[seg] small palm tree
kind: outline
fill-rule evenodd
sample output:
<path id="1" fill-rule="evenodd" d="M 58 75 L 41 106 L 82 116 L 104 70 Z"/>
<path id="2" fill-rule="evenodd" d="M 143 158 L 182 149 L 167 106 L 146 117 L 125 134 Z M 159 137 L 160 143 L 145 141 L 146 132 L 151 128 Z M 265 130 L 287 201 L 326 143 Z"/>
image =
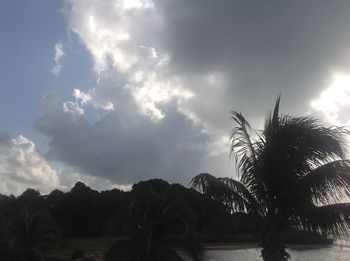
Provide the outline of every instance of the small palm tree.
<path id="1" fill-rule="evenodd" d="M 106 261 L 122 260 L 125 261 L 146 261 L 150 260 L 159 261 L 167 260 L 172 261 L 183 261 L 184 259 L 178 254 L 178 250 L 184 251 L 196 261 L 201 261 L 201 246 L 194 240 L 192 232 L 188 222 L 184 219 L 179 206 L 174 198 L 170 197 L 166 191 L 160 194 L 150 189 L 143 199 L 132 203 L 127 211 L 118 218 L 119 226 L 123 227 L 125 236 L 118 239 L 105 254 Z"/>
<path id="2" fill-rule="evenodd" d="M 55 246 L 58 235 L 57 230 L 47 210 L 39 209 L 35 210 L 26 205 L 24 206 L 18 204 L 15 199 L 3 199 L 0 205 L 1 210 L 0 217 L 0 260 L 19 261 L 23 260 L 34 261 L 45 260 L 44 256 L 44 252 Z"/>
<path id="3" fill-rule="evenodd" d="M 239 181 L 229 178 L 216 178 L 208 174 L 199 174 L 191 180 L 192 187 L 222 202 L 231 211 L 239 211 L 248 212 L 257 217 L 263 229 L 261 242 L 263 259 L 267 261 L 283 261 L 288 259 L 289 255 L 286 251 L 283 242 L 286 233 L 289 228 L 297 228 L 303 230 L 316 231 L 328 236 L 339 237 L 349 236 L 350 228 L 350 204 L 346 202 L 350 194 L 350 161 L 345 159 L 346 148 L 345 141 L 348 131 L 341 127 L 325 127 L 320 124 L 320 120 L 313 117 L 298 117 L 279 114 L 279 99 L 278 97 L 273 113 L 266 118 L 264 130 L 256 133 L 256 138 L 252 138 L 250 125 L 240 113 L 232 112 L 232 118 L 237 124 L 231 134 L 231 155 L 234 157 L 239 175 Z"/>

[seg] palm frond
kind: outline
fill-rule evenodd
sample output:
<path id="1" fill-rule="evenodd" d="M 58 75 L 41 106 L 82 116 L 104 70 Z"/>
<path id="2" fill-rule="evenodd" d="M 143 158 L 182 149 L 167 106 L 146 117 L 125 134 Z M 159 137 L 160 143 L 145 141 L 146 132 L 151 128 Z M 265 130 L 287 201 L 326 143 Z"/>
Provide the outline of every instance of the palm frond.
<path id="1" fill-rule="evenodd" d="M 233 115 L 231 119 L 232 119 L 239 125 L 231 131 L 230 137 L 231 141 L 231 155 L 236 154 L 240 156 L 241 155 L 246 155 L 252 158 L 252 164 L 256 164 L 255 150 L 248 131 L 249 130 L 251 129 L 250 125 L 246 120 L 241 113 L 238 113 L 234 111 L 231 111 L 232 116 Z M 235 150 L 237 149 L 238 151 Z"/>
<path id="2" fill-rule="evenodd" d="M 213 190 L 216 186 L 219 186 L 217 179 L 213 176 L 207 173 L 201 173 L 192 178 L 192 179 L 190 183 L 190 186 L 194 189 L 202 193 L 207 195 L 211 195 Z"/>
<path id="3" fill-rule="evenodd" d="M 279 95 L 276 100 L 275 107 L 274 105 L 274 110 L 272 120 L 272 122 L 276 122 L 277 123 L 279 119 L 279 108 L 281 96 Z"/>
<path id="4" fill-rule="evenodd" d="M 230 182 L 228 178 L 217 178 L 207 173 L 201 173 L 193 178 L 190 184 L 192 188 L 208 196 L 214 200 L 221 202 L 231 211 L 245 211 L 250 210 L 254 208 L 257 209 L 257 204 L 255 199 L 250 195 L 248 190 L 243 187 L 245 186 L 237 181 L 231 180 Z"/>
<path id="5" fill-rule="evenodd" d="M 265 119 L 265 122 L 264 129 L 267 129 L 268 126 L 273 125 L 278 125 L 279 121 L 279 108 L 281 96 L 279 95 L 276 100 L 275 105 L 273 111 L 273 113 L 269 112 Z"/>
<path id="6" fill-rule="evenodd" d="M 298 213 L 298 216 L 294 220 L 300 228 L 311 231 L 315 231 L 330 236 L 334 236 L 337 238 L 349 237 L 350 233 L 350 203 L 341 203 L 339 204 L 334 204 L 311 208 Z"/>
<path id="7" fill-rule="evenodd" d="M 258 169 L 258 159 L 256 151 L 257 146 L 257 142 L 253 141 L 250 136 L 249 131 L 251 128 L 249 124 L 246 120 L 241 113 L 239 113 L 232 111 L 232 118 L 238 125 L 232 130 L 230 134 L 231 144 L 230 155 L 234 156 L 238 175 L 241 182 L 246 186 L 259 202 L 265 201 L 264 200 L 265 193 L 263 184 Z"/>
<path id="8" fill-rule="evenodd" d="M 298 175 L 302 175 L 318 166 L 331 161 L 340 159 L 344 157 L 346 151 L 345 136 L 349 132 L 345 129 L 340 127 L 325 127 L 321 126 L 319 120 L 312 117 L 302 117 L 280 116 L 278 125 L 270 125 L 266 127 L 263 133 L 265 144 L 274 145 L 273 149 L 277 151 L 280 155 L 281 160 L 288 158 L 290 162 L 294 164 L 292 167 Z"/>
<path id="9" fill-rule="evenodd" d="M 350 160 L 338 160 L 323 165 L 317 168 L 301 178 L 298 183 L 298 189 L 303 191 L 304 194 L 308 193 L 315 203 L 322 204 L 335 203 L 341 201 L 345 199 L 349 199 L 350 195 Z"/>
<path id="10" fill-rule="evenodd" d="M 284 195 L 287 190 L 294 186 L 298 179 L 306 175 L 316 168 L 321 166 L 326 163 L 341 159 L 344 155 L 345 150 L 344 142 L 344 138 L 347 131 L 342 128 L 335 128 L 333 127 L 327 128 L 320 126 L 319 121 L 311 117 L 302 117 L 280 116 L 278 124 L 271 124 L 267 126 L 261 135 L 259 142 L 256 142 L 256 153 L 259 164 L 259 170 L 261 173 L 261 178 L 269 198 L 279 198 L 281 194 Z"/>
<path id="11" fill-rule="evenodd" d="M 261 208 L 259 204 L 250 191 L 240 182 L 231 178 L 225 177 L 223 178 L 218 178 L 218 180 L 229 186 L 232 191 L 234 192 L 232 196 L 234 197 L 233 200 L 233 204 L 235 204 L 234 202 L 238 201 L 242 201 L 239 206 L 245 207 L 248 212 L 252 213 L 261 214 L 263 210 Z"/>

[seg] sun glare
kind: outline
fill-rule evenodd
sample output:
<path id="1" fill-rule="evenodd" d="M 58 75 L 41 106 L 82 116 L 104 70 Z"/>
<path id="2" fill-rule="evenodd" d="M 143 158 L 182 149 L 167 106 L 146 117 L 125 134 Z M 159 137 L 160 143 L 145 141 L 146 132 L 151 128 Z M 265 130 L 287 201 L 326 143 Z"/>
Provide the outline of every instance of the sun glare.
<path id="1" fill-rule="evenodd" d="M 350 114 L 346 114 L 346 110 L 350 108 L 350 75 L 346 74 L 335 74 L 331 83 L 328 88 L 327 88 L 320 93 L 319 97 L 311 102 L 311 106 L 314 110 L 322 112 L 326 118 L 331 124 L 338 125 L 350 124 Z"/>

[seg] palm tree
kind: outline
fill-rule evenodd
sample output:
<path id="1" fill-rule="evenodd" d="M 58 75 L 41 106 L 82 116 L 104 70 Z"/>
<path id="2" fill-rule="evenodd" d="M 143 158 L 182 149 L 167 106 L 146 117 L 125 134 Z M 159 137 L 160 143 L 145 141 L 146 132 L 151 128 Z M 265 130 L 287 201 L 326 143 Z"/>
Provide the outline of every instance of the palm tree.
<path id="1" fill-rule="evenodd" d="M 28 205 L 22 205 L 13 198 L 2 198 L 0 205 L 0 259 L 12 261 L 12 260 L 21 261 L 27 260 L 32 261 L 41 260 L 45 260 L 44 253 L 48 250 L 55 246 L 58 237 L 58 233 L 54 223 L 48 211 L 44 209 L 34 209 Z"/>
<path id="2" fill-rule="evenodd" d="M 181 261 L 185 260 L 179 254 L 177 250 L 183 250 L 196 261 L 201 261 L 201 247 L 195 240 L 190 226 L 181 212 L 182 208 L 178 205 L 176 200 L 169 195 L 168 191 L 159 193 L 150 189 L 143 198 L 133 202 L 125 213 L 119 216 L 117 221 L 120 227 L 124 228 L 124 237 L 119 237 L 106 253 L 105 256 L 106 261 L 122 260 L 125 261 L 146 261 L 150 260 L 159 261 L 167 260 L 172 261 Z"/>
<path id="3" fill-rule="evenodd" d="M 279 101 L 278 97 L 273 113 L 266 118 L 264 129 L 252 135 L 250 126 L 241 113 L 232 112 L 232 119 L 237 123 L 231 134 L 231 155 L 235 158 L 239 181 L 229 178 L 216 178 L 208 174 L 199 174 L 191 180 L 192 187 L 224 203 L 230 211 L 238 211 L 249 212 L 260 220 L 262 228 L 261 248 L 264 261 L 283 261 L 289 258 L 283 243 L 287 230 L 291 228 L 318 232 L 328 236 L 339 237 L 349 236 L 350 228 L 350 204 L 346 203 L 350 194 L 350 161 L 345 159 L 346 149 L 345 138 L 349 134 L 347 130 L 341 127 L 323 127 L 321 121 L 311 116 L 305 117 L 298 117 L 279 114 Z"/>

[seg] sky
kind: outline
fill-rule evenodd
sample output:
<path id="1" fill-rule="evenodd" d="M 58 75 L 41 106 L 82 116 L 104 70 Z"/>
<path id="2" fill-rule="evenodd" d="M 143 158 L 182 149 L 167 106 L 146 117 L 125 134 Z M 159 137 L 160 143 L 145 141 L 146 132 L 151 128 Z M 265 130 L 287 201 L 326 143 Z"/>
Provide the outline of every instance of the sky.
<path id="1" fill-rule="evenodd" d="M 137 181 L 158 178 L 187 185 L 193 176 L 205 171 L 216 176 L 236 177 L 234 162 L 229 157 L 229 133 L 235 124 L 230 118 L 230 111 L 242 112 L 256 131 L 262 128 L 264 118 L 281 94 L 281 113 L 301 116 L 314 115 L 321 118 L 325 125 L 350 125 L 350 0 L 289 0 L 285 1 L 269 0 L 100 0 L 3 0 L 0 5 L 0 193 L 17 195 L 30 187 L 47 194 L 54 189 L 68 190 L 78 180 L 98 190 L 110 189 L 114 187 L 125 189 Z"/>

